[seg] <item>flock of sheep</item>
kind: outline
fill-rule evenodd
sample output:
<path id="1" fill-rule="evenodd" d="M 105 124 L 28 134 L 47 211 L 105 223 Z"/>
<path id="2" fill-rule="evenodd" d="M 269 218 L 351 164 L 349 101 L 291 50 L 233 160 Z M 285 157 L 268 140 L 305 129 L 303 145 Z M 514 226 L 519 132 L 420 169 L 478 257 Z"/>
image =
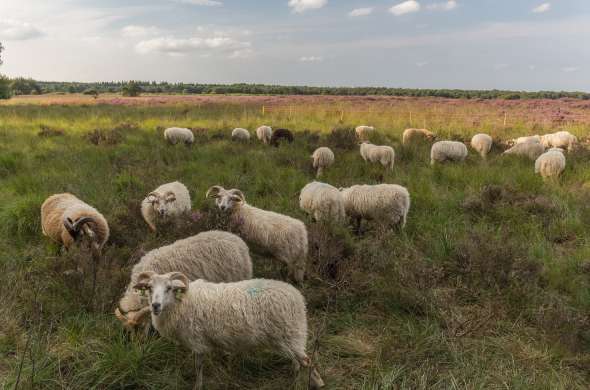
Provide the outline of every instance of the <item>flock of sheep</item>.
<path id="1" fill-rule="evenodd" d="M 258 208 L 248 203 L 243 191 L 214 185 L 204 195 L 214 200 L 216 207 L 229 218 L 229 231 L 208 231 L 153 250 L 143 256 L 132 270 L 129 283 L 114 313 L 126 329 L 133 330 L 151 325 L 163 336 L 184 345 L 195 352 L 197 372 L 196 389 L 202 388 L 203 356 L 214 349 L 228 350 L 266 347 L 291 359 L 296 373 L 302 366 L 310 368 L 310 385 L 314 388 L 322 387 L 324 383 L 305 351 L 307 339 L 307 318 L 305 301 L 298 289 L 285 282 L 253 278 L 252 263 L 247 243 L 262 249 L 286 266 L 291 280 L 298 284 L 304 281 L 308 248 L 307 226 L 301 221 L 286 215 Z M 347 217 L 352 218 L 359 230 L 362 219 L 375 220 L 387 226 L 404 228 L 410 207 L 410 194 L 406 188 L 395 184 L 359 185 L 338 189 L 327 183 L 312 181 L 300 191 L 299 206 L 316 221 L 344 223 Z M 43 233 L 67 249 L 79 241 L 89 242 L 94 260 L 98 260 L 109 237 L 109 224 L 101 213 L 72 194 L 64 193 L 50 196 L 40 207 Z M 535 170 L 545 178 L 559 175 L 565 168 L 564 149 L 571 150 L 576 146 L 577 138 L 566 131 L 553 134 L 520 138 L 504 153 L 523 155 L 535 160 Z M 141 204 L 141 213 L 150 230 L 156 231 L 162 222 L 177 220 L 191 212 L 191 198 L 187 187 L 179 181 L 162 185 L 147 195 Z M 365 161 L 382 165 L 387 171 L 394 167 L 395 155 L 393 147 L 374 145 L 367 141 L 375 129 L 369 126 L 358 126 L 355 131 L 360 143 L 360 155 Z M 469 153 L 464 143 L 452 141 L 437 141 L 431 146 L 431 164 L 449 161 L 463 161 Z M 293 134 L 287 129 L 272 130 L 269 126 L 260 126 L 256 132 L 257 139 L 266 144 L 278 147 L 282 140 L 293 142 Z M 326 147 L 319 147 L 312 155 L 312 163 L 318 177 L 335 162 L 334 152 Z M 191 129 L 169 128 L 163 133 L 168 143 L 194 143 L 194 137 Z M 403 134 L 403 146 L 409 145 L 418 140 L 436 141 L 436 134 L 424 129 L 407 129 Z M 492 146 L 492 138 L 485 134 L 476 134 L 471 141 L 471 147 L 485 159 Z M 232 131 L 232 140 L 245 141 L 251 138 L 247 129 L 237 128 Z"/>

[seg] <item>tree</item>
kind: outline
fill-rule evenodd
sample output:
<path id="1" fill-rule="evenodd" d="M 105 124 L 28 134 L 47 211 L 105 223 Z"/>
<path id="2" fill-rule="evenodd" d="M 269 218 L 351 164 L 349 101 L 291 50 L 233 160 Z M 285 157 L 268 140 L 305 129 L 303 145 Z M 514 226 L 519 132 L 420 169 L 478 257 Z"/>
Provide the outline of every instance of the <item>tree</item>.
<path id="1" fill-rule="evenodd" d="M 9 99 L 11 95 L 10 92 L 10 80 L 6 77 L 2 75 L 0 75 L 0 99 Z M 1 54 L 4 48 L 0 42 L 0 64 L 1 66 L 2 62 Z"/>
<path id="2" fill-rule="evenodd" d="M 122 94 L 123 96 L 132 97 L 136 97 L 140 95 L 142 91 L 142 89 L 138 83 L 134 81 L 129 81 L 122 89 Z"/>
<path id="3" fill-rule="evenodd" d="M 37 94 L 41 94 L 42 90 L 35 80 L 31 79 L 27 79 L 20 77 L 22 78 L 17 78 L 13 79 L 10 85 L 11 90 L 14 95 L 24 95 Z"/>
<path id="4" fill-rule="evenodd" d="M 1 54 L 4 48 L 2 45 L 2 43 L 0 43 L 0 64 L 1 66 L 3 62 L 2 61 Z"/>

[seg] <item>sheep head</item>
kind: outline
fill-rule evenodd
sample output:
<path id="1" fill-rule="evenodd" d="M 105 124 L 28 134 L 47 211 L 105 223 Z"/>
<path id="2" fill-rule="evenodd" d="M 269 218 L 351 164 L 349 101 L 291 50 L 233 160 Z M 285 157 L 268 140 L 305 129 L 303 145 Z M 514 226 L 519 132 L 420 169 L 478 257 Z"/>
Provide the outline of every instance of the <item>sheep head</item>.
<path id="1" fill-rule="evenodd" d="M 88 236 L 92 240 L 97 236 L 92 229 L 88 225 L 89 222 L 93 222 L 93 218 L 86 216 L 78 219 L 74 222 L 70 217 L 64 217 L 63 224 L 65 228 L 75 241 L 83 235 Z"/>
<path id="2" fill-rule="evenodd" d="M 148 194 L 146 201 L 151 204 L 154 210 L 158 215 L 162 217 L 167 215 L 169 209 L 176 200 L 176 195 L 173 191 L 169 191 L 163 194 L 155 192 Z"/>
<path id="3" fill-rule="evenodd" d="M 153 314 L 157 316 L 172 307 L 183 299 L 189 287 L 189 279 L 183 274 L 179 272 L 174 272 L 160 275 L 150 271 L 141 273 L 138 277 L 138 281 L 133 288 L 141 292 L 149 291 L 149 295 L 150 309 Z"/>
<path id="4" fill-rule="evenodd" d="M 245 196 L 241 191 L 237 189 L 233 189 L 227 190 L 220 186 L 212 186 L 207 192 L 207 197 L 214 198 L 217 206 L 221 211 L 231 211 L 245 203 Z"/>

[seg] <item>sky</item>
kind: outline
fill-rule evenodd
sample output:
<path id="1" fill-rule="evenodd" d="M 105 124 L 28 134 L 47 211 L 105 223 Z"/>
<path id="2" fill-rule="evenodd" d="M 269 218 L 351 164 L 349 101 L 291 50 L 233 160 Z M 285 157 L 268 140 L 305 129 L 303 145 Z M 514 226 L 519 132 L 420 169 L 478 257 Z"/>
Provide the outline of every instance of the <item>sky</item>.
<path id="1" fill-rule="evenodd" d="M 253 83 L 328 86 L 382 86 L 386 87 L 590 91 L 590 0 L 220 0 L 0 0 L 0 41 L 5 48 L 0 72 L 12 77 L 20 76 L 49 81 L 81 81 L 142 80 L 209 83 Z"/>

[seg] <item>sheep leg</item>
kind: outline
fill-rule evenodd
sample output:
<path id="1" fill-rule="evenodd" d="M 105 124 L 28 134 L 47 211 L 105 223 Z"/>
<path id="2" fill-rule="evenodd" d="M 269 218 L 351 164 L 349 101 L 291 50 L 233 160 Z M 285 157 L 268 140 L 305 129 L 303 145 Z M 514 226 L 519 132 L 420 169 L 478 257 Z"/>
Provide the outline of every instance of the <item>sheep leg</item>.
<path id="1" fill-rule="evenodd" d="M 202 390 L 203 386 L 202 379 L 202 375 L 204 359 L 203 354 L 195 352 L 195 359 L 194 357 L 196 376 L 195 383 L 193 389 L 194 390 Z"/>
<path id="2" fill-rule="evenodd" d="M 316 368 L 312 364 L 311 360 L 304 352 L 298 353 L 296 352 L 297 359 L 299 364 L 310 369 L 309 376 L 309 387 L 313 389 L 317 389 L 325 386 L 325 384 Z"/>

